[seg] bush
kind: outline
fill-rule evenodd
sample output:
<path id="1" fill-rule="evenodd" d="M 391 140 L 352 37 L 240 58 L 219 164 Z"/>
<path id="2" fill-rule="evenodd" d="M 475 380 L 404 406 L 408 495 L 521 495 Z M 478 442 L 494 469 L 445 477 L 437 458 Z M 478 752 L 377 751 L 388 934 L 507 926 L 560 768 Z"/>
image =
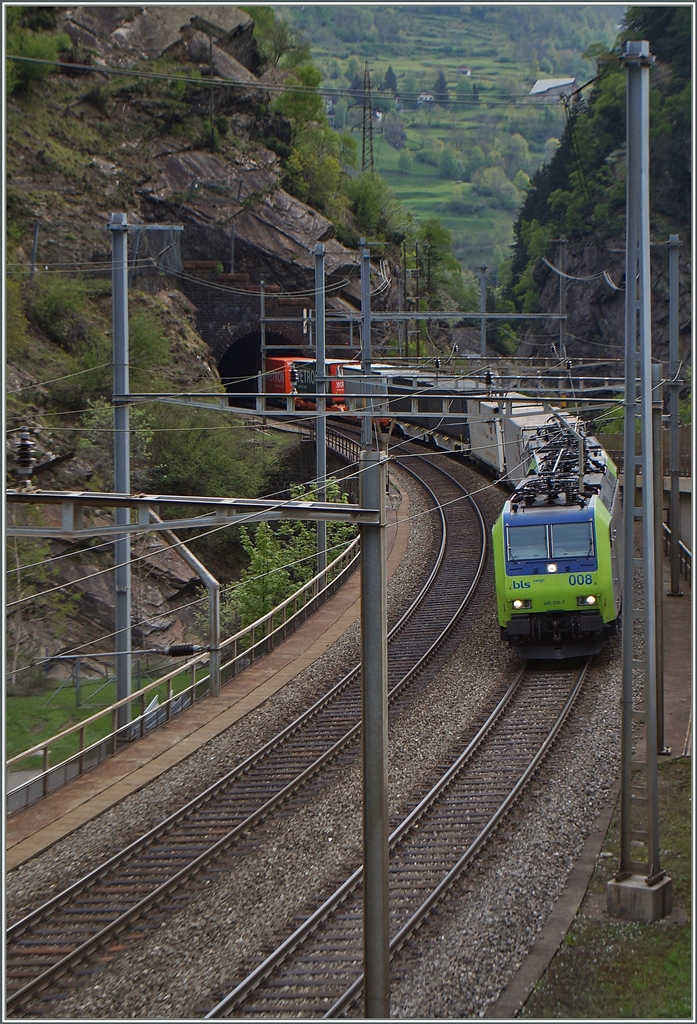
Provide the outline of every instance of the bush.
<path id="1" fill-rule="evenodd" d="M 374 239 L 382 239 L 394 241 L 405 233 L 408 223 L 408 216 L 396 196 L 379 175 L 372 173 L 365 173 L 347 182 L 346 189 L 351 210 L 355 216 L 359 230 Z"/>
<path id="2" fill-rule="evenodd" d="M 67 351 L 71 351 L 86 337 L 89 325 L 84 314 L 86 291 L 84 283 L 76 279 L 56 275 L 38 277 L 33 286 L 29 301 L 29 308 L 31 316 L 47 337 L 58 344 Z"/>
<path id="3" fill-rule="evenodd" d="M 56 61 L 60 50 L 70 48 L 70 38 L 64 34 L 56 35 L 44 32 L 35 32 L 25 28 L 16 27 L 8 31 L 6 42 L 7 53 L 13 56 L 29 58 L 35 60 Z M 10 95 L 18 91 L 27 91 L 33 82 L 45 80 L 55 69 L 49 64 L 37 64 L 7 59 L 7 91 Z"/>
<path id="4" fill-rule="evenodd" d="M 27 354 L 27 346 L 29 345 L 28 324 L 24 309 L 24 304 L 20 285 L 17 280 L 9 278 L 6 283 L 6 354 L 9 359 L 20 359 Z"/>

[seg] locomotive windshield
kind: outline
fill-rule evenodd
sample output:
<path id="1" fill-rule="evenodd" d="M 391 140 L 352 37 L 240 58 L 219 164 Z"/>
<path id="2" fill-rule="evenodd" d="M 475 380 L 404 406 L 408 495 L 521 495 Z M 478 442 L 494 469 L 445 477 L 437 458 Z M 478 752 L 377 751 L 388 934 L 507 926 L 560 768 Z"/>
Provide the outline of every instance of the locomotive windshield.
<path id="1" fill-rule="evenodd" d="M 552 540 L 552 558 L 573 557 L 587 558 L 593 556 L 594 548 L 592 522 L 572 522 L 570 523 L 555 524 L 551 526 Z"/>
<path id="2" fill-rule="evenodd" d="M 527 525 L 523 526 L 509 527 L 507 531 L 508 541 L 508 556 L 510 561 L 519 561 L 533 559 L 547 559 L 549 555 L 548 551 L 547 530 L 545 525 Z"/>

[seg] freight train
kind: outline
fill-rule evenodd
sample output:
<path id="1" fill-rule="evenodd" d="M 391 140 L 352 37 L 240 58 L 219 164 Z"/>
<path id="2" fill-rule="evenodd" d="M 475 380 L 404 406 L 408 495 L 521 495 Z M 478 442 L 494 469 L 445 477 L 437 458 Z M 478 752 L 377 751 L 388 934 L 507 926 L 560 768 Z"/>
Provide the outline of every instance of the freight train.
<path id="1" fill-rule="evenodd" d="M 397 432 L 444 450 L 462 454 L 492 471 L 497 481 L 514 489 L 492 531 L 498 617 L 502 637 L 521 658 L 564 658 L 596 653 L 607 639 L 618 631 L 621 611 L 619 501 L 618 472 L 613 462 L 577 417 L 562 418 L 559 412 L 525 395 L 512 392 L 500 393 L 495 379 L 488 373 L 480 378 L 449 375 L 425 369 L 409 370 L 386 364 L 372 364 L 368 387 L 359 363 L 332 361 L 328 402 L 337 412 L 361 408 L 371 401 L 376 421 L 396 421 Z M 308 377 L 306 391 L 314 391 L 315 362 L 296 360 L 295 381 L 303 374 Z M 449 416 L 442 415 L 446 400 Z"/>

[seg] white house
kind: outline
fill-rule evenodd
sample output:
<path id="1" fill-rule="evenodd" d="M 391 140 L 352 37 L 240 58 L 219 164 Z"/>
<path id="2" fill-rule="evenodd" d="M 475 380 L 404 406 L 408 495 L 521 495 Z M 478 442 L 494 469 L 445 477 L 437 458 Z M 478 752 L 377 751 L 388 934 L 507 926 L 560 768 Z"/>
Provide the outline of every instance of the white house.
<path id="1" fill-rule="evenodd" d="M 423 106 L 425 104 L 434 102 L 434 96 L 431 94 L 421 93 L 418 98 L 418 104 Z"/>
<path id="2" fill-rule="evenodd" d="M 557 79 L 542 79 L 537 81 L 530 91 L 529 95 L 543 102 L 556 102 L 563 96 L 571 96 L 576 90 L 576 78 L 559 78 Z"/>

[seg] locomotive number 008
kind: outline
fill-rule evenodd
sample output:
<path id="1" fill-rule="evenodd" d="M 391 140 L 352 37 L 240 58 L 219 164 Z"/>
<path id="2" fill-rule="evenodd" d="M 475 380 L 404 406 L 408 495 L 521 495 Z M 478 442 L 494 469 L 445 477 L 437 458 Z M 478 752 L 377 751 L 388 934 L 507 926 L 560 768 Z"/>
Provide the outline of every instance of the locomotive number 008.
<path id="1" fill-rule="evenodd" d="M 569 576 L 569 585 L 592 585 L 593 581 L 593 576 L 590 574 L 584 574 L 573 574 Z"/>

